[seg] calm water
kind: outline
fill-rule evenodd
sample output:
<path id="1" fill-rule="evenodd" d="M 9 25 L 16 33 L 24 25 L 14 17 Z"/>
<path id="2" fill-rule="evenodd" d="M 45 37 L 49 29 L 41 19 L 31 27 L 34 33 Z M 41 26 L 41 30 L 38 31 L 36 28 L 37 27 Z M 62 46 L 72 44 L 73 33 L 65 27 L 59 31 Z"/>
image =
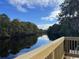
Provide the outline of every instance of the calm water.
<path id="1" fill-rule="evenodd" d="M 47 36 L 48 35 L 44 35 L 42 36 L 37 38 L 37 41 L 34 45 L 27 49 L 28 48 L 25 48 L 21 49 L 18 53 L 14 55 L 12 54 L 10 54 L 6 57 L 1 58 L 0 56 L 0 59 L 12 59 L 20 55 L 28 52 L 34 49 L 44 45 L 49 43 L 50 42 L 51 42 Z"/>

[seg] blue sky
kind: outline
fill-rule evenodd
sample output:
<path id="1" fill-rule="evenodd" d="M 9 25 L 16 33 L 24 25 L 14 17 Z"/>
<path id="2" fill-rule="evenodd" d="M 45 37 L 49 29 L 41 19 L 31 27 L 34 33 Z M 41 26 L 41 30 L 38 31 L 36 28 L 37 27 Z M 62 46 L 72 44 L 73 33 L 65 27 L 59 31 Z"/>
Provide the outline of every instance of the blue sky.
<path id="1" fill-rule="evenodd" d="M 64 1 L 62 0 L 0 0 L 0 14 L 4 13 L 8 15 L 11 19 L 12 20 L 16 18 L 20 20 L 21 21 L 27 21 L 35 23 L 39 28 L 46 29 L 50 26 L 55 23 L 57 23 L 57 22 L 56 18 L 57 20 L 56 14 L 57 16 L 60 11 L 60 7 L 58 6 Z"/>

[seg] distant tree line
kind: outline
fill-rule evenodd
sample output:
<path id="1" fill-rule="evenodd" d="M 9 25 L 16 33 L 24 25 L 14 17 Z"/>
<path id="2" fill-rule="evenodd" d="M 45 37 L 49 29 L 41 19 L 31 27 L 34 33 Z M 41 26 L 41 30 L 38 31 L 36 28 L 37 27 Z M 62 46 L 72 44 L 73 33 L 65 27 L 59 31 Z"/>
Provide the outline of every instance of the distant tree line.
<path id="1" fill-rule="evenodd" d="M 18 19 L 14 19 L 12 20 L 5 14 L 0 14 L 0 56 L 8 56 L 9 53 L 15 54 L 21 50 L 21 49 L 25 48 L 29 48 L 36 43 L 38 35 L 36 34 L 39 34 L 41 31 L 41 35 L 43 30 L 38 29 L 38 28 L 34 23 L 28 22 L 19 21 Z"/>
<path id="2" fill-rule="evenodd" d="M 60 6 L 61 8 L 61 12 L 58 17 L 59 19 L 58 18 L 59 24 L 54 24 L 53 26 L 49 27 L 49 29 L 47 31 L 48 37 L 49 35 L 50 40 L 54 40 L 62 36 L 73 36 L 71 37 L 77 36 L 75 37 L 79 36 L 79 0 L 65 0 Z"/>
<path id="3" fill-rule="evenodd" d="M 7 15 L 3 14 L 1 14 L 0 17 L 0 33 L 1 33 L 5 32 L 7 35 L 12 34 L 18 32 L 24 32 L 28 34 L 31 33 L 29 34 L 33 33 L 37 33 L 38 31 L 38 30 L 37 26 L 33 23 L 29 22 L 22 22 L 17 19 L 15 19 L 11 21 L 9 17 Z"/>

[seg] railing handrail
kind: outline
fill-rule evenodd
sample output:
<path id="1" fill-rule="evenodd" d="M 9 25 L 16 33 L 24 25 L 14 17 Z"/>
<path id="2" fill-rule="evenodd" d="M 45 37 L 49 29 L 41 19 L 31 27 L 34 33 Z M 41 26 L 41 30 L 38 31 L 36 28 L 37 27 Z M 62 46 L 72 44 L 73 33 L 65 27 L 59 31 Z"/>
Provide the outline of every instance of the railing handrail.
<path id="1" fill-rule="evenodd" d="M 79 41 L 79 37 L 65 37 L 65 40 L 70 40 Z"/>
<path id="2" fill-rule="evenodd" d="M 40 47 L 29 52 L 19 56 L 14 59 L 45 59 L 51 52 L 55 52 L 54 51 L 60 44 L 64 42 L 64 37 L 62 37 L 60 38 L 53 41 L 55 42 L 50 42 L 50 43 Z"/>
<path id="3" fill-rule="evenodd" d="M 79 48 L 78 50 L 79 42 L 79 37 L 65 37 L 64 47 L 65 55 L 66 56 L 74 57 L 78 57 L 79 59 Z"/>

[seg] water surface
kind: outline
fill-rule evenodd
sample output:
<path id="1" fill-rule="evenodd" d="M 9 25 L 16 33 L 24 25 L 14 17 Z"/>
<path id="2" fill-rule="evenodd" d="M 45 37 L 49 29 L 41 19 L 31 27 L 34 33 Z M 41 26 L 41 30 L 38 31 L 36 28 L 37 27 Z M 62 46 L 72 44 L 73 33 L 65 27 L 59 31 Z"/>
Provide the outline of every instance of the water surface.
<path id="1" fill-rule="evenodd" d="M 18 53 L 14 54 L 11 54 L 11 53 L 6 57 L 0 57 L 0 59 L 12 59 L 18 56 L 28 52 L 37 48 L 44 45 L 49 43 L 50 42 L 51 42 L 47 36 L 48 35 L 45 35 L 41 36 L 37 38 L 37 42 L 29 48 L 25 48 L 21 49 Z"/>

